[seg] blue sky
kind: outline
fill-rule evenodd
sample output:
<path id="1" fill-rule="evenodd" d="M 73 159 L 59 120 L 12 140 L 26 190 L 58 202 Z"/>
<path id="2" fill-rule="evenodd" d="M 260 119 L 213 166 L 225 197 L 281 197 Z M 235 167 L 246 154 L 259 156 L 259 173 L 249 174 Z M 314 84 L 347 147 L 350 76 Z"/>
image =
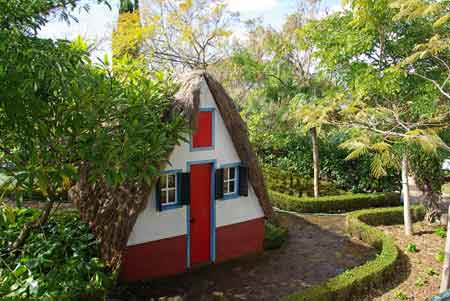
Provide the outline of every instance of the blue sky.
<path id="1" fill-rule="evenodd" d="M 95 5 L 95 1 L 83 0 L 83 2 L 92 3 L 89 12 L 82 10 L 77 10 L 75 14 L 80 22 L 71 22 L 70 25 L 64 22 L 54 20 L 45 26 L 40 32 L 40 36 L 50 38 L 59 38 L 72 39 L 79 35 L 95 44 L 97 48 L 95 55 L 102 58 L 105 53 L 110 53 L 112 31 L 118 15 L 118 4 L 119 0 L 109 0 L 113 10 L 111 10 L 105 5 Z M 277 28 L 281 26 L 285 17 L 295 9 L 296 0 L 227 0 L 231 10 L 240 12 L 242 20 L 258 17 L 262 17 L 265 23 Z M 324 0 L 324 6 L 334 10 L 340 8 L 340 0 Z"/>

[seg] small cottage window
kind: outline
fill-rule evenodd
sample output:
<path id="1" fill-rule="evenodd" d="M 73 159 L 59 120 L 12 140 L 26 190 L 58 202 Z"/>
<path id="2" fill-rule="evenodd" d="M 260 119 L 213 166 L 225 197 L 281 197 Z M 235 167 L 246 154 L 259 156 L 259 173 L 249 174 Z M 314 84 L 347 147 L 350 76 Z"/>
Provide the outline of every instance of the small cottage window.
<path id="1" fill-rule="evenodd" d="M 161 188 L 160 197 L 160 201 L 162 206 L 176 204 L 177 202 L 177 179 L 176 174 L 166 174 L 161 177 L 160 188 Z"/>
<path id="2" fill-rule="evenodd" d="M 233 168 L 225 168 L 224 171 L 224 183 L 223 192 L 225 196 L 230 195 L 232 195 L 236 193 L 237 185 L 237 176 L 236 167 L 231 167 Z"/>

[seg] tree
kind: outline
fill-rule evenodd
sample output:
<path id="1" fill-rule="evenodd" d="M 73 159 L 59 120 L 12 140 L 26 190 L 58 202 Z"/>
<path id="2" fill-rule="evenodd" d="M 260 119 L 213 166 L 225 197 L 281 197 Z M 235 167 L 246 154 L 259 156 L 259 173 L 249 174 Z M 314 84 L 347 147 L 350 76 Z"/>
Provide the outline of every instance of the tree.
<path id="1" fill-rule="evenodd" d="M 138 214 L 143 210 L 150 190 L 161 166 L 166 162 L 169 152 L 185 136 L 186 121 L 177 113 L 171 111 L 171 99 L 177 87 L 161 73 L 152 73 L 126 57 L 117 62 L 114 73 L 106 65 L 94 65 L 90 60 L 87 46 L 80 38 L 73 42 L 61 40 L 56 41 L 37 38 L 35 33 L 55 9 L 68 14 L 67 1 L 36 1 L 30 6 L 22 0 L 0 2 L 0 27 L 0 160 L 1 172 L 13 177 L 17 186 L 28 182 L 46 197 L 48 205 L 41 216 L 43 220 L 25 227 L 12 251 L 25 242 L 27 233 L 47 218 L 54 202 L 70 189 L 70 193 L 84 220 L 88 222 L 101 244 L 102 257 L 113 270 L 119 266 L 121 255 Z"/>
<path id="2" fill-rule="evenodd" d="M 334 76 L 341 89 L 341 93 L 336 93 L 318 106 L 307 107 L 328 124 L 347 129 L 354 137 L 342 146 L 351 150 L 349 160 L 371 151 L 375 152 L 372 168 L 375 175 L 381 176 L 386 174 L 386 166 L 401 166 L 404 191 L 405 223 L 405 232 L 409 235 L 412 231 L 409 215 L 409 197 L 407 181 L 408 171 L 409 149 L 411 145 L 418 144 L 430 152 L 440 147 L 450 149 L 439 136 L 440 131 L 448 127 L 449 117 L 449 102 L 441 98 L 438 89 L 428 81 L 409 73 L 401 68 L 402 61 L 408 57 L 417 44 L 425 40 L 434 30 L 431 23 L 425 18 L 405 21 L 396 19 L 397 10 L 389 6 L 389 1 L 356 0 L 347 2 L 352 6 L 350 10 L 332 15 L 318 22 L 311 23 L 307 32 L 308 38 L 312 40 L 316 50 L 315 54 L 330 74 Z M 416 66 L 416 70 L 420 71 L 424 67 Z M 438 76 L 444 76 L 441 72 Z"/>
<path id="3" fill-rule="evenodd" d="M 238 18 L 237 14 L 229 12 L 223 1 L 215 0 L 185 0 L 181 1 L 171 0 L 158 0 L 154 1 L 145 1 L 140 10 L 145 26 L 151 28 L 152 34 L 147 36 L 143 40 L 143 52 L 146 56 L 150 65 L 156 69 L 163 69 L 168 67 L 178 72 L 193 69 L 205 69 L 210 65 L 222 60 L 226 54 L 232 33 L 230 29 L 232 24 L 236 22 Z"/>
<path id="4" fill-rule="evenodd" d="M 304 102 L 313 102 L 321 92 L 324 83 L 314 71 L 315 62 L 312 56 L 312 49 L 302 35 L 301 30 L 307 22 L 317 17 L 321 1 L 309 1 L 308 4 L 299 4 L 295 13 L 288 16 L 283 28 L 278 31 L 272 28 L 265 28 L 257 19 L 246 23 L 249 28 L 248 41 L 237 46 L 231 62 L 238 66 L 242 74 L 235 76 L 241 85 L 243 77 L 256 92 L 251 97 L 256 105 L 262 106 L 271 101 L 277 108 L 282 118 L 292 117 L 290 121 L 291 125 L 297 127 L 302 117 L 295 113 L 296 107 L 291 103 Z M 319 141 L 318 134 L 321 129 L 314 126 L 307 129 L 311 137 L 313 153 L 313 170 L 314 196 L 319 197 L 320 164 L 319 151 Z M 286 114 L 293 107 L 294 114 Z M 243 91 L 248 91 L 247 86 Z M 278 119 L 277 122 L 283 122 Z"/>

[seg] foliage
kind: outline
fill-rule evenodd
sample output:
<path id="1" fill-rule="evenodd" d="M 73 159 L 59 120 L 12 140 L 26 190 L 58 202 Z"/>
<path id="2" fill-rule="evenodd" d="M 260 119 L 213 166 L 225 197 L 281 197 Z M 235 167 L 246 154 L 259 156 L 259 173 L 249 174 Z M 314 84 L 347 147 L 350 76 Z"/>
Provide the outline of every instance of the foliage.
<path id="1" fill-rule="evenodd" d="M 280 248 L 286 241 L 288 238 L 288 229 L 277 225 L 271 222 L 267 221 L 265 224 L 265 228 L 264 247 L 265 250 L 271 250 Z"/>
<path id="2" fill-rule="evenodd" d="M 426 273 L 428 276 L 435 276 L 439 275 L 438 272 L 437 272 L 432 268 L 427 268 Z"/>
<path id="3" fill-rule="evenodd" d="M 357 210 L 364 208 L 399 206 L 400 204 L 400 195 L 397 193 L 382 193 L 360 194 L 346 194 L 334 196 L 325 196 L 317 198 L 305 197 L 300 198 L 273 191 L 270 191 L 269 193 L 273 205 L 281 209 L 303 213 L 332 213 L 347 212 Z"/>
<path id="4" fill-rule="evenodd" d="M 437 227 L 434 233 L 441 238 L 445 238 L 447 234 L 447 230 L 443 227 Z"/>
<path id="5" fill-rule="evenodd" d="M 417 253 L 418 251 L 416 244 L 412 243 L 409 243 L 406 248 L 406 252 L 407 251 L 411 253 Z"/>
<path id="6" fill-rule="evenodd" d="M 238 15 L 230 12 L 223 1 L 213 0 L 185 0 L 181 1 L 171 0 L 148 1 L 146 7 L 141 8 L 145 25 L 151 27 L 153 32 L 145 41 L 143 51 L 148 59 L 149 65 L 158 70 L 168 68 L 178 72 L 187 69 L 206 69 L 209 65 L 219 62 L 226 54 L 232 32 L 230 28 L 236 22 Z"/>
<path id="7" fill-rule="evenodd" d="M 0 243 L 1 256 L 0 269 L 0 298 L 10 299 L 28 299 L 36 297 L 80 297 L 92 294 L 102 296 L 104 291 L 113 283 L 113 276 L 109 273 L 104 264 L 99 258 L 98 243 L 86 224 L 80 220 L 76 212 L 59 212 L 52 216 L 46 224 L 28 237 L 24 248 L 17 255 L 7 252 L 8 244 L 12 243 L 25 223 L 32 221 L 41 213 L 36 209 L 14 209 L 3 205 L 0 209 L 0 235 L 2 239 Z"/>
<path id="8" fill-rule="evenodd" d="M 305 196 L 313 196 L 313 186 L 311 178 L 304 178 L 297 175 L 291 172 L 285 171 L 279 168 L 265 166 L 263 168 L 267 186 L 269 190 L 273 190 L 290 195 L 295 195 L 300 197 Z M 320 181 L 321 195 L 336 195 L 340 193 L 333 184 L 325 181 Z"/>
<path id="9" fill-rule="evenodd" d="M 440 137 L 441 132 L 448 127 L 450 102 L 440 96 L 439 90 L 429 81 L 411 74 L 402 68 L 401 62 L 407 58 L 419 44 L 435 33 L 436 29 L 426 17 L 408 20 L 395 18 L 398 10 L 390 6 L 390 1 L 355 0 L 348 1 L 351 5 L 349 10 L 334 14 L 319 21 L 310 23 L 304 34 L 312 41 L 317 50 L 316 54 L 324 68 L 330 73 L 336 76 L 338 89 L 319 104 L 307 105 L 303 107 L 304 111 L 315 116 L 326 124 L 341 128 L 347 128 L 352 138 L 342 146 L 351 151 L 349 160 L 369 152 L 373 152 L 372 170 L 374 175 L 381 176 L 387 174 L 386 167 L 397 167 L 398 155 L 407 153 L 404 145 L 419 144 L 425 151 L 430 152 L 440 147 L 449 149 Z M 425 64 L 415 64 L 414 69 L 419 72 L 433 69 L 433 65 Z M 446 72 L 434 72 L 435 79 L 444 80 L 447 76 Z"/>
<path id="10" fill-rule="evenodd" d="M 117 269 L 120 260 L 110 261 L 113 252 L 121 254 L 136 217 L 141 211 L 139 196 L 144 196 L 154 182 L 174 146 L 184 139 L 188 131 L 185 118 L 172 108 L 172 98 L 178 87 L 163 72 L 150 72 L 146 65 L 128 55 L 115 59 L 114 70 L 110 68 L 106 60 L 101 64 L 94 64 L 89 57 L 89 47 L 80 37 L 73 41 L 41 39 L 29 31 L 45 24 L 51 11 L 26 10 L 11 20 L 12 24 L 0 27 L 0 171 L 13 179 L 16 186 L 29 185 L 31 191 L 39 190 L 48 201 L 45 212 L 49 212 L 54 202 L 61 201 L 69 188 L 73 195 L 89 196 L 89 200 L 77 200 L 76 205 L 82 209 L 89 208 L 89 215 L 82 211 L 82 218 L 91 223 L 95 217 L 95 232 L 102 245 L 101 257 Z M 120 208 L 113 202 L 107 193 L 78 193 L 74 192 L 82 183 L 86 187 L 99 187 L 124 193 L 136 191 L 142 192 L 128 197 L 121 195 Z M 16 13 L 10 7 L 27 7 L 29 0 L 0 1 L 0 21 L 8 18 Z M 27 225 L 11 248 L 18 248 L 30 231 Z M 123 237 L 115 241 L 110 238 L 118 231 Z M 33 2 L 44 6 L 50 1 L 38 0 Z M 121 215 L 115 223 L 111 224 L 111 217 Z M 33 224 L 45 222 L 47 214 L 42 214 L 43 219 Z M 62 0 L 61 9 L 66 10 Z M 101 213 L 110 215 L 105 219 Z M 109 202 L 102 202 L 107 196 Z"/>
<path id="11" fill-rule="evenodd" d="M 408 298 L 405 292 L 401 291 L 402 290 L 398 290 L 394 292 L 394 297 L 399 300 L 407 300 Z"/>
<path id="12" fill-rule="evenodd" d="M 82 162 L 90 164 L 92 179 L 105 177 L 112 186 L 125 181 L 147 181 L 157 173 L 157 168 L 166 158 L 167 151 L 181 139 L 185 125 L 184 120 L 176 116 L 164 119 L 170 104 L 170 99 L 176 88 L 161 74 L 153 74 L 126 59 L 119 61 L 113 75 L 106 66 L 97 66 L 90 63 L 86 45 L 80 38 L 73 42 L 44 40 L 15 29 L 8 30 L 3 27 L 0 34 L 4 37 L 1 41 L 0 74 L 1 83 L 0 122 L 1 126 L 0 151 L 1 171 L 17 180 L 17 184 L 36 182 L 43 194 L 54 193 L 76 179 L 77 169 Z M 36 15 L 31 14 L 16 22 L 35 23 Z M 16 4 L 22 1 L 8 1 Z"/>
<path id="13" fill-rule="evenodd" d="M 422 287 L 428 284 L 428 280 L 421 277 L 418 277 L 415 282 L 415 286 L 418 287 Z"/>
<path id="14" fill-rule="evenodd" d="M 379 255 L 374 259 L 362 265 L 349 270 L 323 283 L 292 294 L 282 299 L 284 301 L 316 300 L 319 301 L 342 300 L 359 300 L 359 297 L 367 294 L 368 289 L 373 288 L 380 288 L 384 287 L 386 282 L 392 281 L 396 276 L 396 266 L 399 256 L 399 252 L 392 238 L 374 227 L 385 223 L 392 224 L 401 223 L 403 218 L 403 208 L 398 207 L 394 208 L 388 208 L 368 209 L 352 212 L 347 217 L 347 230 L 351 235 L 360 239 L 378 249 Z M 414 215 L 419 218 L 424 216 L 424 209 L 417 206 L 414 210 Z"/>
<path id="15" fill-rule="evenodd" d="M 439 263 L 443 263 L 445 258 L 445 252 L 443 250 L 439 250 L 435 257 L 435 258 Z"/>
<path id="16" fill-rule="evenodd" d="M 252 144 L 259 158 L 267 165 L 273 166 L 287 173 L 291 173 L 303 178 L 302 182 L 310 181 L 312 190 L 312 151 L 311 140 L 295 127 L 291 127 L 285 122 L 279 119 L 275 113 L 265 112 L 253 112 L 245 116 Z M 373 177 L 371 173 L 371 163 L 372 155 L 368 154 L 357 159 L 349 161 L 344 159 L 348 156 L 347 151 L 339 148 L 340 144 L 347 139 L 346 135 L 331 133 L 318 139 L 321 156 L 321 177 L 325 183 L 333 183 L 339 189 L 356 192 L 393 191 L 399 190 L 400 184 L 397 171 L 389 168 L 387 177 L 379 178 Z M 327 188 L 322 186 L 322 194 L 329 194 Z M 279 182 L 286 181 L 275 174 L 275 179 Z M 273 180 L 269 177 L 269 184 Z"/>

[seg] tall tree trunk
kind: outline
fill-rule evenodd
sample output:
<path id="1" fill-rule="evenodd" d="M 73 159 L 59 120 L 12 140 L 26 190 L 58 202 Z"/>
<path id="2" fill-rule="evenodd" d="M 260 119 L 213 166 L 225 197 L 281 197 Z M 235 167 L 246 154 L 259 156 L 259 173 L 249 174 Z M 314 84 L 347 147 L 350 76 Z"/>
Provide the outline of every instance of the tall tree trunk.
<path id="1" fill-rule="evenodd" d="M 409 172 L 408 159 L 406 153 L 403 155 L 402 162 L 401 172 L 402 180 L 402 191 L 404 211 L 404 216 L 405 234 L 409 236 L 413 234 L 411 215 L 410 204 L 410 198 L 409 183 L 408 178 Z"/>
<path id="2" fill-rule="evenodd" d="M 448 234 L 448 229 L 450 229 L 450 218 L 449 219 L 448 217 L 447 228 L 447 235 L 445 247 L 445 254 L 442 273 L 441 276 L 440 293 L 442 293 L 449 289 L 450 271 L 450 234 Z M 449 218 L 450 216 L 450 206 L 449 205 L 448 213 Z"/>
<path id="3" fill-rule="evenodd" d="M 317 129 L 315 127 L 310 130 L 312 142 L 313 158 L 314 178 L 314 197 L 317 198 L 320 196 L 319 188 L 320 174 L 320 165 L 319 150 L 317 133 Z"/>

